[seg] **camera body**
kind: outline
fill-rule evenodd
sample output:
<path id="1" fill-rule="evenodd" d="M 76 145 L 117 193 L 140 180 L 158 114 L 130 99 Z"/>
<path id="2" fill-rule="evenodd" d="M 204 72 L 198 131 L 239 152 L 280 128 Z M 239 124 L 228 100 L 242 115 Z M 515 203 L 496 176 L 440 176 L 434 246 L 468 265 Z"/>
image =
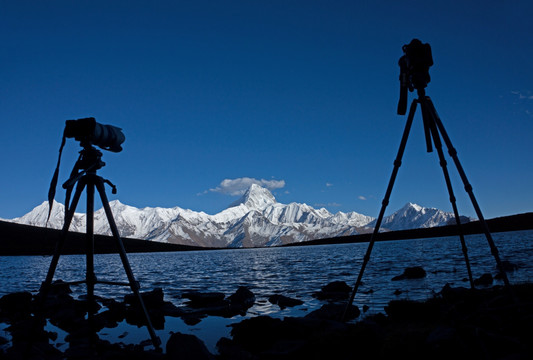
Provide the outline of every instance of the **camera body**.
<path id="1" fill-rule="evenodd" d="M 419 39 L 413 39 L 410 43 L 403 46 L 402 48 L 404 55 L 400 58 L 398 63 L 400 67 L 400 99 L 398 105 L 398 114 L 403 115 L 405 114 L 407 106 L 407 90 L 412 91 L 415 89 L 424 89 L 430 81 L 429 69 L 433 64 L 431 48 L 429 44 L 423 44 Z"/>
<path id="2" fill-rule="evenodd" d="M 82 146 L 89 145 L 95 145 L 105 150 L 116 152 L 122 151 L 121 144 L 125 141 L 125 137 L 120 128 L 110 125 L 104 125 L 97 123 L 93 117 L 74 120 L 67 120 L 63 135 L 68 138 L 74 138 L 82 144 Z"/>

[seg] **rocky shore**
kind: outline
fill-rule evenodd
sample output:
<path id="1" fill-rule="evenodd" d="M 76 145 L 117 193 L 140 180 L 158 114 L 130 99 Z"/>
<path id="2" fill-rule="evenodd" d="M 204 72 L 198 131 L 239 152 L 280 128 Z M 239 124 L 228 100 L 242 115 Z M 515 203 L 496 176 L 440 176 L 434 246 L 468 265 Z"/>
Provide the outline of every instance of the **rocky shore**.
<path id="1" fill-rule="evenodd" d="M 231 325 L 231 338 L 221 338 L 217 344 L 218 354 L 210 353 L 202 341 L 193 335 L 172 332 L 169 340 L 158 349 L 152 346 L 151 342 L 131 345 L 103 340 L 97 335 L 102 329 L 115 327 L 124 320 L 133 325 L 144 326 L 145 322 L 135 297 L 127 296 L 122 300 L 98 298 L 91 304 L 85 299 L 73 299 L 68 285 L 59 281 L 55 283 L 46 299 L 28 292 L 11 293 L 0 298 L 0 322 L 8 324 L 7 331 L 12 339 L 0 337 L 0 344 L 4 350 L 0 354 L 0 359 L 232 359 L 346 359 L 361 358 L 384 359 L 403 357 L 414 359 L 446 359 L 453 357 L 484 359 L 533 359 L 533 283 L 513 285 L 511 289 L 495 286 L 476 290 L 446 286 L 437 294 L 425 301 L 395 300 L 389 302 L 384 313 L 365 315 L 355 305 L 347 311 L 349 322 L 339 322 L 351 287 L 342 282 L 334 282 L 326 285 L 313 295 L 324 302 L 322 307 L 302 317 L 288 317 L 281 319 L 264 316 L 253 317 Z M 185 322 L 193 324 L 208 316 L 232 317 L 246 312 L 255 302 L 255 295 L 245 287 L 241 287 L 233 294 L 189 292 L 182 295 L 188 302 L 186 307 L 178 307 L 164 300 L 163 289 L 155 289 L 142 295 L 155 329 L 164 329 L 165 317 L 181 317 Z M 52 344 L 58 334 L 44 330 L 47 321 L 68 333 L 65 339 L 69 347 L 63 352 Z M 299 300 L 277 294 L 268 300 L 282 308 L 302 304 Z M 86 316 L 89 310 L 95 315 Z"/>

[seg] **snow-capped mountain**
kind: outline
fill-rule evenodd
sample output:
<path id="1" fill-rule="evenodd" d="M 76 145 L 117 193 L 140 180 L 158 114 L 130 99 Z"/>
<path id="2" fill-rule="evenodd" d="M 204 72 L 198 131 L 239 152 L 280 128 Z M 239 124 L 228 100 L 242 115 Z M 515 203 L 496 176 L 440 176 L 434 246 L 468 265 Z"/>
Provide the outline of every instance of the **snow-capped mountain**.
<path id="1" fill-rule="evenodd" d="M 233 203 L 226 209 L 214 215 L 180 208 L 146 208 L 140 209 L 123 204 L 116 200 L 109 203 L 121 236 L 163 242 L 210 247 L 246 247 L 269 246 L 306 241 L 315 239 L 351 235 L 371 231 L 375 218 L 354 212 L 333 214 L 324 208 L 316 209 L 306 204 L 293 203 L 287 204 L 278 203 L 270 191 L 254 183 L 240 199 Z M 408 203 L 404 208 L 385 218 L 382 224 L 382 230 L 396 230 L 445 225 L 453 218 L 453 214 Z M 49 209 L 48 202 L 44 202 L 25 215 L 9 221 L 36 226 L 45 226 Z M 100 234 L 112 235 L 103 207 L 94 213 L 94 232 Z M 63 226 L 65 208 L 61 203 L 54 202 L 48 227 L 59 229 Z M 86 222 L 85 214 L 76 213 L 70 227 L 71 231 L 85 232 Z"/>
<path id="2" fill-rule="evenodd" d="M 412 203 L 408 203 L 399 210 L 388 216 L 383 218 L 380 229 L 393 231 L 420 228 L 426 228 L 451 224 L 455 224 L 456 222 L 453 213 L 445 212 L 435 208 L 426 208 Z M 466 217 L 461 217 L 461 222 L 464 223 L 473 220 Z M 367 225 L 374 228 L 376 220 L 374 220 Z"/>

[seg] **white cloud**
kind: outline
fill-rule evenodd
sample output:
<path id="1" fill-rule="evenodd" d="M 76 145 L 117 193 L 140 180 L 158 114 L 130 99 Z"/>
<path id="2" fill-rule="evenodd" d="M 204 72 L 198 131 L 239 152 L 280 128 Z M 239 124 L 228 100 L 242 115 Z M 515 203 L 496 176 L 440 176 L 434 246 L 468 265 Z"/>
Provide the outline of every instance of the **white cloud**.
<path id="1" fill-rule="evenodd" d="M 246 177 L 241 178 L 231 179 L 226 179 L 221 182 L 217 187 L 209 190 L 209 191 L 213 192 L 217 192 L 234 196 L 240 195 L 244 194 L 249 187 L 253 184 L 256 184 L 268 189 L 268 190 L 272 190 L 282 188 L 286 185 L 284 180 L 272 180 L 258 179 Z"/>
<path id="2" fill-rule="evenodd" d="M 333 185 L 333 184 L 328 182 L 327 184 L 326 182 L 326 187 L 332 187 Z"/>
<path id="3" fill-rule="evenodd" d="M 368 199 L 364 196 L 361 195 L 357 197 L 359 198 L 357 199 L 362 200 L 366 200 Z"/>
<path id="4" fill-rule="evenodd" d="M 530 91 L 527 91 L 527 94 L 525 94 L 519 91 L 511 91 L 511 93 L 518 96 L 520 100 L 521 99 L 529 99 L 529 100 L 533 99 L 533 95 L 531 95 Z"/>

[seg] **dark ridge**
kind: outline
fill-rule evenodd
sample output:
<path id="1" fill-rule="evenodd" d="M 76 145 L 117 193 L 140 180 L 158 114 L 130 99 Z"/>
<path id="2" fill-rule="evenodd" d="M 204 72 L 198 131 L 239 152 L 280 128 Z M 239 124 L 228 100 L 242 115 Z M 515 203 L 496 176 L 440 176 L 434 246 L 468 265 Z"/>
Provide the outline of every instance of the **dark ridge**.
<path id="1" fill-rule="evenodd" d="M 380 232 L 375 241 L 397 240 L 454 236 L 459 235 L 457 224 L 428 228 L 424 228 L 396 231 Z M 529 230 L 533 229 L 533 212 L 501 217 L 486 220 L 488 226 L 491 233 L 500 232 L 525 230 Z M 354 235 L 320 239 L 303 242 L 284 245 L 285 246 L 320 245 L 329 244 L 369 242 L 373 234 L 369 233 Z M 460 225 L 464 235 L 485 233 L 480 223 L 478 220 Z"/>
<path id="2" fill-rule="evenodd" d="M 55 245 L 61 234 L 60 230 L 32 226 L 13 223 L 4 221 L 0 221 L 0 255 L 50 255 L 54 253 Z M 145 240 L 122 238 L 125 250 L 129 253 L 142 252 L 162 252 L 173 251 L 204 250 L 207 248 L 191 246 L 166 243 L 154 242 Z M 60 254 L 86 254 L 85 236 L 84 233 L 69 232 L 63 248 Z M 99 235 L 95 235 L 95 253 L 99 254 L 110 253 L 117 253 L 118 249 L 114 238 L 110 236 Z"/>

